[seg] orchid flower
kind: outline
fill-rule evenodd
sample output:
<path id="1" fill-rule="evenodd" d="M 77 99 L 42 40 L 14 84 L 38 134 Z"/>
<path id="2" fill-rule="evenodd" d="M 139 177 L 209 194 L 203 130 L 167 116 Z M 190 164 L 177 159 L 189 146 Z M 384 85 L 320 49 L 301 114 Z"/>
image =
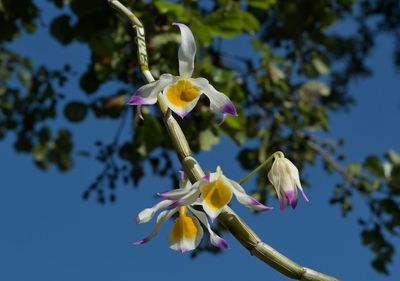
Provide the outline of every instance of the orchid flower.
<path id="1" fill-rule="evenodd" d="M 215 173 L 209 173 L 202 179 L 196 182 L 194 185 L 193 195 L 189 193 L 175 201 L 171 206 L 179 206 L 192 203 L 196 197 L 195 193 L 199 194 L 200 198 L 197 200 L 202 206 L 204 210 L 213 222 L 218 216 L 222 210 L 230 201 L 233 194 L 239 202 L 245 206 L 255 211 L 261 211 L 272 210 L 273 208 L 264 205 L 257 201 L 257 200 L 246 193 L 239 183 L 224 176 L 221 168 L 218 166 Z M 175 199 L 168 194 L 163 194 L 163 198 Z"/>
<path id="2" fill-rule="evenodd" d="M 135 92 L 128 102 L 129 105 L 139 105 L 156 104 L 158 93 L 162 92 L 161 97 L 168 107 L 183 119 L 194 107 L 203 93 L 210 99 L 210 107 L 212 111 L 218 112 L 223 114 L 223 120 L 228 115 L 238 116 L 236 110 L 230 99 L 224 94 L 218 91 L 204 78 L 191 78 L 194 68 L 194 62 L 196 50 L 196 45 L 194 37 L 190 29 L 185 25 L 181 23 L 173 23 L 173 25 L 178 26 L 180 30 L 182 38 L 178 53 L 179 67 L 179 76 L 174 76 L 170 74 L 163 74 L 155 81 L 141 87 Z"/>
<path id="3" fill-rule="evenodd" d="M 229 246 L 227 242 L 213 231 L 204 213 L 193 208 L 191 206 L 197 205 L 196 200 L 198 196 L 197 185 L 191 185 L 187 178 L 183 176 L 180 183 L 180 189 L 173 190 L 165 193 L 159 194 L 162 197 L 167 197 L 173 200 L 164 200 L 160 202 L 151 208 L 147 208 L 140 212 L 137 217 L 136 221 L 138 224 L 147 222 L 153 217 L 156 212 L 162 208 L 166 208 L 175 202 L 174 201 L 185 197 L 181 202 L 180 206 L 172 209 L 163 211 L 158 215 L 156 225 L 153 231 L 145 238 L 133 243 L 137 245 L 146 243 L 151 240 L 159 231 L 162 224 L 176 213 L 179 212 L 179 215 L 175 222 L 169 235 L 168 241 L 171 249 L 183 252 L 181 253 L 195 249 L 199 244 L 203 236 L 203 229 L 201 226 L 202 223 L 209 233 L 210 241 L 212 245 L 221 248 L 228 248 Z M 182 202 L 193 202 L 185 206 Z M 193 215 L 189 214 L 190 211 Z"/>
<path id="4" fill-rule="evenodd" d="M 201 194 L 201 205 L 212 221 L 216 219 L 223 209 L 230 201 L 233 195 L 235 195 L 236 199 L 243 205 L 255 211 L 263 211 L 272 210 L 273 208 L 264 205 L 257 201 L 257 200 L 246 193 L 239 183 L 224 176 L 221 168 L 218 166 L 215 173 L 209 173 L 201 183 L 199 187 Z"/>
<path id="5" fill-rule="evenodd" d="M 305 201 L 309 201 L 301 185 L 299 176 L 299 172 L 295 165 L 291 161 L 284 157 L 283 153 L 279 152 L 274 154 L 274 161 L 270 170 L 268 177 L 275 189 L 280 203 L 280 209 L 283 210 L 286 205 L 291 205 L 294 210 L 297 206 L 298 198 L 298 194 L 297 187 L 300 191 Z"/>

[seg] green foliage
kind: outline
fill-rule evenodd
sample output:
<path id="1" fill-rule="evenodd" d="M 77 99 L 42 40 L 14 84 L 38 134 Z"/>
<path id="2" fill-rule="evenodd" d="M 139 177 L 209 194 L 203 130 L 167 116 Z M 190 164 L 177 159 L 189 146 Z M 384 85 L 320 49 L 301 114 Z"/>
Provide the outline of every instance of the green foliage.
<path id="1" fill-rule="evenodd" d="M 302 1 L 250 0 L 244 1 L 220 0 L 204 5 L 203 1 L 138 1 L 128 0 L 123 2 L 136 11 L 146 27 L 150 65 L 155 77 L 165 72 L 178 74 L 177 51 L 179 32 L 170 24 L 176 20 L 188 24 L 195 35 L 199 48 L 194 76 L 207 77 L 218 90 L 228 94 L 240 112 L 237 118 L 228 118 L 220 127 L 208 109 L 208 99 L 202 98 L 190 117 L 180 121 L 194 153 L 211 149 L 224 135 L 238 144 L 237 157 L 243 168 L 249 170 L 254 168 L 274 151 L 282 149 L 298 167 L 313 165 L 321 158 L 327 173 L 338 173 L 342 179 L 332 190 L 331 203 L 338 205 L 344 216 L 353 210 L 352 195 L 363 196 L 371 213 L 360 219 L 362 242 L 374 252 L 375 257 L 372 264 L 378 271 L 386 273 L 395 251 L 390 236 L 399 237 L 400 155 L 390 150 L 385 156 L 371 155 L 361 162 L 343 163 L 344 157 L 340 152 L 342 141 L 317 138 L 317 132 L 329 131 L 329 117 L 332 112 L 349 108 L 353 100 L 348 94 L 347 88 L 350 82 L 373 73 L 365 63 L 374 45 L 378 33 L 384 31 L 395 38 L 394 63 L 400 65 L 400 48 L 398 33 L 400 26 L 400 6 L 397 1 L 347 0 L 310 0 Z M 108 140 L 99 140 L 94 148 L 95 159 L 105 167 L 84 192 L 85 199 L 95 195 L 99 203 L 114 202 L 117 197 L 117 187 L 120 181 L 137 186 L 145 175 L 145 167 L 151 167 L 152 175 L 168 177 L 176 184 L 175 156 L 159 115 L 144 108 L 144 122 L 129 115 L 125 103 L 128 93 L 144 83 L 138 68 L 134 32 L 127 22 L 112 11 L 105 0 L 47 0 L 58 9 L 45 27 L 55 40 L 67 48 L 73 41 L 82 44 L 90 50 L 90 60 L 84 72 L 75 74 L 74 65 L 52 70 L 44 66 L 32 65 L 30 60 L 10 50 L 9 44 L 25 33 L 32 33 L 36 31 L 43 2 L 28 0 L 0 0 L 0 139 L 8 135 L 15 135 L 14 146 L 17 152 L 28 153 L 39 168 L 45 170 L 54 165 L 64 172 L 73 167 L 73 152 L 79 152 L 79 145 L 73 142 L 73 129 L 53 126 L 63 113 L 69 123 L 87 122 L 90 113 L 100 122 L 104 118 L 119 121 L 115 135 Z M 254 196 L 262 201 L 267 200 L 271 188 L 263 174 L 258 178 Z M 63 94 L 63 87 L 68 80 L 78 80 L 83 94 L 82 100 Z M 333 27 L 344 18 L 354 23 L 355 33 L 348 35 L 333 32 Z M 252 54 L 234 54 L 232 40 L 239 37 L 252 47 Z M 108 94 L 100 89 L 109 81 L 118 82 L 119 87 Z M 129 137 L 122 140 L 121 131 L 128 126 L 134 129 Z"/>

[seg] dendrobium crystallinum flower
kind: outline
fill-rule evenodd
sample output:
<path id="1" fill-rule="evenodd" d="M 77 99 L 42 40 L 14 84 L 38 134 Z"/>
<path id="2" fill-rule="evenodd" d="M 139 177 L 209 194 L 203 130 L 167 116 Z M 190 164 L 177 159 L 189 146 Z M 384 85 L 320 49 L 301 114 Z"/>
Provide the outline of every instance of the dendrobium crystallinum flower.
<path id="1" fill-rule="evenodd" d="M 135 244 L 143 244 L 147 242 L 155 236 L 164 222 L 179 211 L 179 215 L 174 224 L 169 236 L 169 243 L 171 248 L 175 250 L 179 250 L 183 252 L 195 249 L 199 244 L 203 235 L 203 231 L 200 225 L 199 221 L 205 226 L 209 233 L 211 244 L 221 248 L 227 248 L 228 244 L 226 241 L 213 232 L 207 218 L 204 212 L 194 209 L 193 206 L 202 206 L 205 211 L 212 221 L 219 215 L 223 207 L 229 203 L 233 193 L 240 203 L 256 211 L 262 211 L 271 210 L 272 208 L 262 204 L 252 197 L 248 195 L 238 183 L 225 177 L 222 172 L 221 168 L 217 167 L 216 173 L 210 173 L 202 179 L 191 185 L 186 177 L 182 177 L 179 189 L 159 194 L 162 197 L 166 199 L 160 202 L 151 208 L 146 208 L 139 213 L 136 219 L 137 223 L 144 223 L 149 221 L 157 211 L 163 208 L 172 207 L 172 209 L 161 212 L 157 218 L 157 223 L 155 229 L 145 238 L 134 243 Z M 193 215 L 188 214 L 190 211 Z"/>
<path id="2" fill-rule="evenodd" d="M 284 157 L 284 154 L 281 152 L 276 152 L 274 155 L 274 161 L 270 170 L 268 174 L 268 177 L 275 189 L 280 203 L 280 209 L 283 210 L 286 205 L 291 205 L 294 210 L 297 206 L 298 198 L 298 194 L 297 187 L 302 194 L 303 198 L 308 202 L 309 200 L 304 192 L 300 182 L 299 172 L 295 165 L 291 161 Z"/>
<path id="3" fill-rule="evenodd" d="M 208 174 L 199 184 L 199 190 L 201 195 L 200 202 L 204 210 L 213 222 L 216 219 L 223 209 L 230 201 L 233 195 L 235 195 L 236 199 L 243 205 L 255 211 L 262 211 L 271 210 L 272 208 L 262 204 L 252 197 L 248 195 L 239 183 L 224 176 L 220 167 L 218 166 L 215 173 Z"/>
<path id="4" fill-rule="evenodd" d="M 179 213 L 178 217 L 175 222 L 169 235 L 168 241 L 171 249 L 183 252 L 181 253 L 195 249 L 199 244 L 203 236 L 203 229 L 199 223 L 203 224 L 209 233 L 210 241 L 212 245 L 221 248 L 228 248 L 229 246 L 227 242 L 212 230 L 206 215 L 201 211 L 192 208 L 192 206 L 199 205 L 197 198 L 198 198 L 198 184 L 192 185 L 186 177 L 181 176 L 180 189 L 173 190 L 169 192 L 158 194 L 162 197 L 171 198 L 162 201 L 151 208 L 147 208 L 140 212 L 137 217 L 136 221 L 138 224 L 148 222 L 158 210 L 171 206 L 176 205 L 176 200 L 180 200 L 180 206 L 167 210 L 163 211 L 158 215 L 156 225 L 153 231 L 145 238 L 134 243 L 136 245 L 145 243 L 151 240 L 158 232 L 162 224 L 176 213 Z M 190 204 L 187 202 L 193 202 Z M 185 202 L 189 204 L 184 204 Z"/>
<path id="5" fill-rule="evenodd" d="M 218 91 L 204 78 L 191 78 L 194 68 L 194 62 L 196 50 L 196 45 L 194 37 L 190 29 L 185 25 L 181 23 L 174 23 L 172 24 L 179 27 L 181 34 L 181 44 L 178 51 L 179 69 L 179 76 L 174 76 L 170 74 L 162 74 L 159 79 L 144 86 L 140 87 L 128 101 L 128 105 L 139 105 L 156 104 L 159 92 L 162 92 L 162 98 L 169 108 L 182 118 L 186 116 L 196 105 L 201 95 L 204 94 L 209 98 L 211 110 L 223 114 L 223 116 L 230 115 L 237 116 L 236 110 L 230 99 L 224 94 Z"/>

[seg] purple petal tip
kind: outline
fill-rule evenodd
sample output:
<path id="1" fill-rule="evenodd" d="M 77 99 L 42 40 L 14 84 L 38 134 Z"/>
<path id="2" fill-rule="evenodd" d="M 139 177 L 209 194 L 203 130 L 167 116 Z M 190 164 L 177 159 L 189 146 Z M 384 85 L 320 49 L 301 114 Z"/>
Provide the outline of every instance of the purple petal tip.
<path id="1" fill-rule="evenodd" d="M 150 240 L 147 238 L 143 238 L 145 239 L 139 240 L 133 243 L 135 245 L 141 245 L 148 242 Z"/>
<path id="2" fill-rule="evenodd" d="M 222 111 L 223 114 L 228 114 L 233 116 L 237 116 L 238 115 L 235 107 L 231 101 L 229 100 L 228 100 L 224 107 Z"/>
<path id="3" fill-rule="evenodd" d="M 210 174 L 208 171 L 206 174 L 202 179 L 208 182 L 210 182 Z"/>
<path id="4" fill-rule="evenodd" d="M 291 205 L 293 210 L 296 208 L 298 201 L 297 199 L 296 199 L 292 201 Z"/>
<path id="5" fill-rule="evenodd" d="M 186 248 L 181 248 L 181 253 L 184 253 L 190 251 Z"/>
<path id="6" fill-rule="evenodd" d="M 218 243 L 218 247 L 221 248 L 226 249 L 230 248 L 230 247 L 227 241 L 221 238 L 219 242 Z"/>
<path id="7" fill-rule="evenodd" d="M 286 190 L 285 195 L 288 201 L 288 204 L 292 204 L 292 203 L 295 198 L 294 191 L 290 190 L 292 191 L 287 191 Z"/>
<path id="8" fill-rule="evenodd" d="M 270 207 L 263 204 L 259 202 L 255 199 L 253 197 L 249 196 L 250 202 L 250 204 L 254 206 L 258 206 L 259 207 L 258 211 L 266 211 L 274 209 L 272 208 L 274 207 Z"/>
<path id="9" fill-rule="evenodd" d="M 129 99 L 128 104 L 131 105 L 141 105 L 145 104 L 145 100 L 139 95 L 136 94 L 134 95 Z"/>
<path id="10" fill-rule="evenodd" d="M 162 198 L 166 198 L 165 193 L 157 193 L 158 196 Z"/>

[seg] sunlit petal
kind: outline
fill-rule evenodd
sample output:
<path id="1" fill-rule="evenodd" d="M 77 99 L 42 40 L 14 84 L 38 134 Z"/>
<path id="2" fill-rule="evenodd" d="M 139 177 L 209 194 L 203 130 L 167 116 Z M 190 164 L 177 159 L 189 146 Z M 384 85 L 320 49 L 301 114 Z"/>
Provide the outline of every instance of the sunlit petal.
<path id="1" fill-rule="evenodd" d="M 232 180 L 228 179 L 224 176 L 222 176 L 223 179 L 229 187 L 230 183 L 230 185 L 235 196 L 240 203 L 249 208 L 255 211 L 263 211 L 272 210 L 273 208 L 265 205 L 259 202 L 254 198 L 247 194 L 243 188 L 236 182 Z"/>
<path id="2" fill-rule="evenodd" d="M 191 191 L 188 189 L 184 189 L 178 188 L 180 189 L 176 189 L 166 192 L 162 193 L 158 193 L 156 194 L 163 198 L 173 200 L 175 201 L 183 197 L 189 193 Z M 171 203 L 173 203 L 172 201 Z"/>
<path id="3" fill-rule="evenodd" d="M 196 182 L 189 190 L 189 192 L 184 195 L 184 196 L 173 202 L 170 206 L 171 207 L 175 207 L 184 206 L 192 204 L 197 201 L 197 200 L 199 196 L 200 192 L 199 188 L 200 182 Z"/>
<path id="4" fill-rule="evenodd" d="M 136 219 L 136 223 L 140 224 L 145 223 L 152 219 L 152 218 L 157 211 L 163 208 L 165 208 L 171 205 L 174 202 L 171 200 L 164 200 L 151 207 L 152 208 L 147 208 L 143 210 L 137 215 Z"/>
<path id="5" fill-rule="evenodd" d="M 219 236 L 212 230 L 207 218 L 207 216 L 202 212 L 189 207 L 189 209 L 200 221 L 207 229 L 209 233 L 210 237 L 210 240 L 211 244 L 217 247 L 222 248 L 229 248 L 229 246 L 228 242 Z"/>
<path id="6" fill-rule="evenodd" d="M 225 115 L 230 115 L 237 116 L 237 112 L 235 107 L 230 99 L 224 94 L 218 91 L 209 83 L 207 79 L 203 78 L 191 78 L 190 80 L 195 86 L 199 88 L 201 92 L 205 94 L 210 100 L 210 107 L 212 111 L 218 112 Z"/>
<path id="7" fill-rule="evenodd" d="M 172 83 L 173 83 L 173 76 L 170 74 L 162 74 L 159 79 L 143 86 L 138 89 L 129 100 L 128 103 L 130 105 L 136 105 L 155 104 L 157 101 L 157 97 L 158 93 L 162 91 L 166 86 Z"/>
<path id="8" fill-rule="evenodd" d="M 152 239 L 159 231 L 163 223 L 176 213 L 178 209 L 177 208 L 173 208 L 175 209 L 163 211 L 159 214 L 157 218 L 157 222 L 155 227 L 153 230 L 148 236 L 141 240 L 135 242 L 132 244 L 138 245 L 146 243 Z"/>
<path id="9" fill-rule="evenodd" d="M 181 44 L 179 48 L 178 54 L 179 64 L 179 72 L 180 76 L 187 77 L 191 77 L 194 69 L 194 62 L 196 51 L 196 45 L 194 37 L 190 29 L 185 25 L 181 23 L 173 23 L 173 25 L 178 26 L 180 30 L 181 34 Z"/>
<path id="10" fill-rule="evenodd" d="M 171 230 L 168 241 L 171 249 L 176 250 L 183 252 L 189 251 L 195 249 L 200 243 L 203 236 L 203 230 L 198 220 L 194 216 L 188 215 L 185 213 L 180 211 L 180 215 L 176 220 Z"/>

